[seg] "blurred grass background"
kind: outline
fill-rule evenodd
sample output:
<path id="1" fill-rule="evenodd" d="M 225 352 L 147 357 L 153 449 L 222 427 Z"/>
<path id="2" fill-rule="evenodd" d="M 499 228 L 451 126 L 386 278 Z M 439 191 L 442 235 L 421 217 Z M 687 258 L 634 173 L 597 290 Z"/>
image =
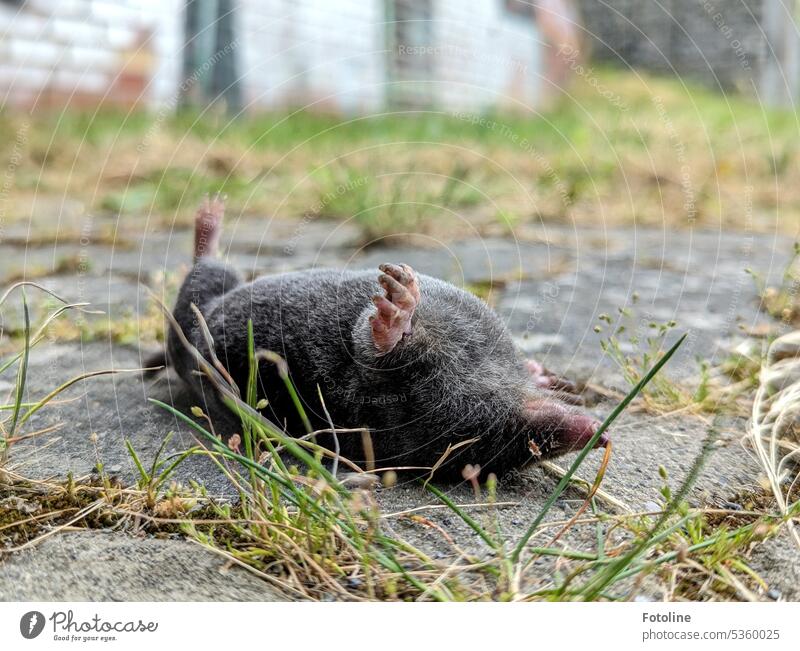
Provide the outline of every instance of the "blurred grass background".
<path id="1" fill-rule="evenodd" d="M 4 197 L 6 221 L 29 220 L 41 196 L 81 201 L 87 211 L 111 213 L 173 227 L 189 225 L 199 195 L 220 190 L 228 195 L 230 212 L 253 216 L 354 218 L 367 239 L 402 230 L 451 232 L 456 214 L 488 232 L 499 232 L 542 221 L 583 225 L 641 225 L 797 232 L 800 214 L 800 176 L 797 115 L 789 110 L 764 108 L 750 99 L 714 93 L 678 80 L 596 69 L 543 111 L 524 114 L 473 115 L 427 111 L 389 113 L 358 118 L 300 113 L 244 116 L 232 120 L 221 114 L 124 112 L 109 110 L 27 114 L 0 113 L 0 127 L 6 136 L 0 146 L 0 156 L 15 163 Z"/>

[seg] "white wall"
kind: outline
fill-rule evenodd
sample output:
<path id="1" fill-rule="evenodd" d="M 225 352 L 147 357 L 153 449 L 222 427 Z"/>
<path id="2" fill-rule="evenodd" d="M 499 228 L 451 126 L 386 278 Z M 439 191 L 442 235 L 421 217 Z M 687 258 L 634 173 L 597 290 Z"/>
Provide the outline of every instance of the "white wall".
<path id="1" fill-rule="evenodd" d="M 540 94 L 540 80 L 542 43 L 533 18 L 512 14 L 505 9 L 502 0 L 435 0 L 434 5 L 435 44 L 441 46 L 441 54 L 436 56 L 437 89 L 436 98 L 442 107 L 453 110 L 481 110 L 496 105 L 515 107 L 534 105 Z"/>
<path id="2" fill-rule="evenodd" d="M 245 106 L 263 108 L 314 104 L 315 108 L 353 113 L 377 110 L 383 103 L 384 60 L 383 15 L 382 0 L 239 0 L 238 28 L 242 43 L 238 48 Z"/>
<path id="3" fill-rule="evenodd" d="M 40 104 L 63 105 L 70 97 L 84 105 L 108 94 L 115 96 L 143 92 L 149 106 L 175 106 L 182 78 L 184 0 L 30 0 L 19 9 L 0 2 L 0 104 Z M 387 49 L 384 0 L 237 0 L 236 49 L 245 107 L 260 110 L 310 105 L 319 110 L 334 110 L 352 114 L 382 110 L 387 96 Z M 431 45 L 436 51 L 418 55 L 429 57 L 425 81 L 431 86 L 429 96 L 437 106 L 452 110 L 481 110 L 496 105 L 535 104 L 538 94 L 541 49 L 534 20 L 507 13 L 501 0 L 432 0 Z M 136 88 L 143 77 L 146 88 Z"/>
<path id="4" fill-rule="evenodd" d="M 21 8 L 0 2 L 0 104 L 14 104 L 28 106 L 50 103 L 60 105 L 70 100 L 86 104 L 110 94 L 121 97 L 125 88 L 133 98 L 144 90 L 144 100 L 152 106 L 168 102 L 179 83 L 182 36 L 182 0 L 29 0 Z M 135 79 L 145 79 L 144 87 L 138 87 Z"/>

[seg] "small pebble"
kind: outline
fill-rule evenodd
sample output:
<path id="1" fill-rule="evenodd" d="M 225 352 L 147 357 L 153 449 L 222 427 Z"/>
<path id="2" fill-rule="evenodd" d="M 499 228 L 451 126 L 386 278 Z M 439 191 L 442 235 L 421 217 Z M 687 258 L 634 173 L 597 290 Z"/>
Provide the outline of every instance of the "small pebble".
<path id="1" fill-rule="evenodd" d="M 370 490 L 375 488 L 379 482 L 379 478 L 377 475 L 369 473 L 346 473 L 341 480 L 342 484 L 348 487 Z"/>
<path id="2" fill-rule="evenodd" d="M 772 600 L 777 601 L 782 597 L 780 596 L 782 596 L 780 591 L 774 588 L 770 588 L 767 593 L 767 597 Z"/>
<path id="3" fill-rule="evenodd" d="M 663 508 L 655 502 L 651 501 L 647 501 L 644 505 L 644 511 L 649 512 L 660 512 Z"/>

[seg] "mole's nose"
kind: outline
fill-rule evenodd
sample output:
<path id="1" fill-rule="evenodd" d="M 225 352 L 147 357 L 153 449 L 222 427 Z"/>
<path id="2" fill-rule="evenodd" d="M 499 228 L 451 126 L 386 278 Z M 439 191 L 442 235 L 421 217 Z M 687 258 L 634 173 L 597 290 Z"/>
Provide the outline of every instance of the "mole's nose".
<path id="1" fill-rule="evenodd" d="M 596 433 L 601 424 L 598 421 L 588 416 L 582 415 L 572 415 L 567 423 L 566 429 L 564 433 L 564 441 L 570 449 L 575 450 L 581 449 L 589 443 Z M 594 447 L 597 448 L 607 446 L 610 440 L 607 432 L 603 432 Z"/>
<path id="2" fill-rule="evenodd" d="M 545 442 L 552 442 L 550 446 L 556 455 L 579 450 L 585 447 L 591 440 L 597 432 L 600 426 L 600 422 L 588 415 L 580 413 L 556 400 L 528 401 L 526 412 L 531 431 L 538 432 Z M 605 447 L 609 444 L 610 440 L 607 432 L 603 432 L 594 447 Z"/>

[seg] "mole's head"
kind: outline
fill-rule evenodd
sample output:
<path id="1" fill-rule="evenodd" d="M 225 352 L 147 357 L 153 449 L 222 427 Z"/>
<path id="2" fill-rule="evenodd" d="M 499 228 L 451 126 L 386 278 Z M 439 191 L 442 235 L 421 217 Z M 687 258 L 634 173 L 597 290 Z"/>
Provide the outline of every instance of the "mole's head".
<path id="1" fill-rule="evenodd" d="M 369 313 L 369 328 L 359 331 L 369 334 L 360 340 L 373 371 L 370 381 L 392 387 L 402 386 L 409 398 L 396 409 L 383 408 L 364 417 L 368 422 L 381 423 L 388 429 L 408 424 L 406 442 L 416 450 L 429 450 L 435 461 L 448 447 L 440 441 L 475 440 L 474 444 L 461 447 L 448 463 L 451 468 L 463 468 L 466 463 L 500 474 L 539 459 L 549 458 L 584 448 L 597 431 L 600 423 L 558 398 L 571 387 L 538 364 L 523 359 L 501 317 L 484 302 L 472 294 L 443 281 L 416 273 L 407 265 L 384 264 L 379 281 L 385 293 L 372 298 L 377 310 Z M 429 465 L 431 460 L 421 453 L 417 465 Z M 604 434 L 597 442 L 598 447 L 609 443 Z"/>
<path id="2" fill-rule="evenodd" d="M 498 409 L 500 402 L 494 402 L 495 412 L 492 420 L 492 406 L 487 404 L 481 409 L 476 409 L 469 415 L 474 417 L 475 411 L 482 412 L 479 425 L 468 428 L 464 435 L 481 434 L 474 446 L 465 447 L 454 461 L 452 471 L 459 470 L 466 464 L 478 465 L 487 473 L 491 472 L 500 475 L 542 460 L 581 450 L 588 444 L 598 430 L 600 423 L 577 408 L 543 392 L 535 397 L 519 403 L 517 408 L 506 401 L 504 408 Z M 605 447 L 609 440 L 604 432 L 594 447 Z"/>

